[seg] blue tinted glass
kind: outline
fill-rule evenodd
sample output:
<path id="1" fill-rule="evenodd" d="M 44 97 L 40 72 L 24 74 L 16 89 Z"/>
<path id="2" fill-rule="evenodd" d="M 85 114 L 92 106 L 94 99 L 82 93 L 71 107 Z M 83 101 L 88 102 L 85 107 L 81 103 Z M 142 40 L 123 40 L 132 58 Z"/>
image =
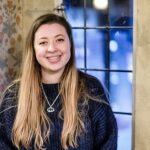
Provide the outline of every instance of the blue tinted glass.
<path id="1" fill-rule="evenodd" d="M 125 112 L 132 112 L 132 73 L 123 73 L 115 72 L 111 72 L 110 75 L 110 86 L 109 90 L 110 96 L 110 100 L 114 111 Z"/>
<path id="2" fill-rule="evenodd" d="M 130 115 L 120 115 L 116 114 L 115 116 L 117 120 L 118 128 L 118 145 L 117 150 L 129 150 L 133 149 L 130 147 L 132 147 L 131 143 L 132 139 L 131 141 L 132 133 L 132 116 Z"/>
<path id="3" fill-rule="evenodd" d="M 106 36 L 107 32 L 105 30 L 91 29 L 87 29 L 86 36 L 86 52 L 87 64 L 87 68 L 89 68 L 100 69 L 105 68 L 105 56 L 107 43 L 106 43 L 107 41 Z"/>
<path id="4" fill-rule="evenodd" d="M 108 1 L 105 5 L 105 6 L 101 3 L 103 2 L 99 2 L 99 4 L 97 0 L 97 2 L 94 0 L 89 0 L 91 1 L 86 1 L 86 24 L 87 28 L 88 26 L 92 27 L 91 26 L 93 27 L 102 26 L 108 25 Z M 108 0 L 104 0 L 106 1 Z"/>
<path id="5" fill-rule="evenodd" d="M 105 76 L 105 72 L 101 71 L 87 71 L 87 73 L 91 75 L 97 77 L 95 78 L 99 79 L 99 80 L 106 88 Z"/>
<path id="6" fill-rule="evenodd" d="M 110 54 L 110 69 L 115 69 L 132 70 L 133 68 L 133 58 L 132 60 L 133 54 L 133 41 L 132 43 L 133 35 L 132 33 L 133 31 L 129 29 L 127 30 L 123 29 L 125 30 L 113 29 L 115 30 L 110 30 L 110 40 L 109 44 Z"/>
<path id="7" fill-rule="evenodd" d="M 85 52 L 84 54 L 84 30 L 82 29 L 73 29 L 73 36 L 75 48 L 76 62 L 77 67 L 80 68 L 84 68 L 85 64 L 84 63 Z"/>
<path id="8" fill-rule="evenodd" d="M 83 0 L 64 0 L 65 10 L 65 14 L 67 19 L 73 28 L 74 27 L 79 27 L 84 26 L 84 9 Z"/>
<path id="9" fill-rule="evenodd" d="M 132 26 L 133 24 L 133 0 L 110 0 L 109 3 L 109 20 L 111 21 L 109 21 L 111 26 Z"/>

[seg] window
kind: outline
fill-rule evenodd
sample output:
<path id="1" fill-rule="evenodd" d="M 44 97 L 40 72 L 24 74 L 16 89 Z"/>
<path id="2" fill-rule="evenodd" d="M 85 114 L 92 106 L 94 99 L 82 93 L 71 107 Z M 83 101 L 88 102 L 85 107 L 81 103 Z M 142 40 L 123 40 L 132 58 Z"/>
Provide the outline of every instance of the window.
<path id="1" fill-rule="evenodd" d="M 97 77 L 107 88 L 110 94 L 110 102 L 116 117 L 119 129 L 118 142 L 118 150 L 131 150 L 132 144 L 132 84 L 133 66 L 132 62 L 133 48 L 133 33 L 133 0 L 74 0 L 63 0 L 63 4 L 65 9 L 65 14 L 72 26 L 75 45 L 76 51 L 76 57 L 77 67 L 82 70 Z"/>

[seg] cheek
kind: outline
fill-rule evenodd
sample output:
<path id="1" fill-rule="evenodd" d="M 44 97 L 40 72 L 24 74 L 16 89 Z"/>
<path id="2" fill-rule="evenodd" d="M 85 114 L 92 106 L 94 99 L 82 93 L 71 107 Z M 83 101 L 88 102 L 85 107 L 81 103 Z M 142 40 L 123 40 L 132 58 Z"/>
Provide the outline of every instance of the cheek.
<path id="1" fill-rule="evenodd" d="M 43 61 L 44 63 L 43 54 L 41 53 L 36 53 L 35 56 L 36 54 L 36 59 L 39 64 L 42 65 Z"/>
<path id="2" fill-rule="evenodd" d="M 42 64 L 44 55 L 43 52 L 39 51 L 36 51 L 35 49 L 35 54 L 37 62 L 40 64 Z"/>
<path id="3" fill-rule="evenodd" d="M 69 50 L 66 55 L 65 63 L 67 64 L 69 61 L 71 57 L 71 52 Z"/>
<path id="4" fill-rule="evenodd" d="M 35 54 L 37 59 L 43 57 L 44 55 L 44 51 L 37 49 L 35 49 Z"/>
<path id="5" fill-rule="evenodd" d="M 67 48 L 67 53 L 66 51 L 68 59 L 69 60 L 71 56 L 71 48 L 70 43 L 68 43 Z"/>
<path id="6" fill-rule="evenodd" d="M 71 52 L 70 48 L 66 47 L 65 56 L 66 61 L 68 62 L 71 57 Z"/>
<path id="7" fill-rule="evenodd" d="M 71 57 L 71 51 L 69 49 L 68 56 L 68 62 Z"/>

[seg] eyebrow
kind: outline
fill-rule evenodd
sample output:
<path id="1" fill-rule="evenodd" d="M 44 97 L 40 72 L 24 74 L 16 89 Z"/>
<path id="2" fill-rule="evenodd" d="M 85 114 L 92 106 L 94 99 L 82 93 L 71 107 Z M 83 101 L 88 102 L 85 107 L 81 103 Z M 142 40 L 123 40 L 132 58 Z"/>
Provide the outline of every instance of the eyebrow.
<path id="1" fill-rule="evenodd" d="M 54 37 L 64 36 L 63 37 L 65 36 L 63 34 L 59 34 Z"/>
<path id="2" fill-rule="evenodd" d="M 64 37 L 64 35 L 63 34 L 59 34 L 54 37 L 56 38 L 60 36 Z M 43 37 L 39 38 L 39 40 L 42 39 L 49 39 L 46 37 Z"/>

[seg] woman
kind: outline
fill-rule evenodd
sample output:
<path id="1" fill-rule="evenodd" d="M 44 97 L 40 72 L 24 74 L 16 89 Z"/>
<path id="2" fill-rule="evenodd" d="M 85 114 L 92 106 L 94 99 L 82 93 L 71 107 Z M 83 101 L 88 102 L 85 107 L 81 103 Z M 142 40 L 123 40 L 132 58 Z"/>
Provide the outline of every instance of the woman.
<path id="1" fill-rule="evenodd" d="M 77 70 L 75 63 L 74 45 L 73 42 L 71 28 L 68 22 L 62 17 L 55 14 L 46 14 L 41 16 L 36 20 L 34 22 L 27 37 L 25 50 L 23 56 L 22 71 L 19 79 L 14 82 L 6 91 L 4 95 L 0 110 L 0 149 L 7 150 L 25 149 L 32 150 L 63 150 L 61 149 L 70 150 L 117 150 L 117 128 L 116 121 L 110 106 L 109 105 L 104 89 L 99 81 L 94 77 Z"/>

